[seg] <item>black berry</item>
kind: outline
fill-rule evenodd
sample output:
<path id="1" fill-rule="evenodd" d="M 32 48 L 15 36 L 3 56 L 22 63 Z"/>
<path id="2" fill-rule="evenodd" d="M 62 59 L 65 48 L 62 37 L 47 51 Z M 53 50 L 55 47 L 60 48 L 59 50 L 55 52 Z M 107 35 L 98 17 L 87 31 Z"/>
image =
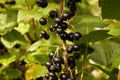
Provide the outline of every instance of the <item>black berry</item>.
<path id="1" fill-rule="evenodd" d="M 49 12 L 49 14 L 50 18 L 54 18 L 58 16 L 57 12 L 53 10 Z"/>
<path id="2" fill-rule="evenodd" d="M 53 63 L 49 61 L 47 62 L 45 63 L 47 64 L 45 64 L 48 69 L 49 69 L 52 64 L 53 66 Z"/>
<path id="3" fill-rule="evenodd" d="M 37 0 L 36 2 L 38 6 L 43 8 L 47 7 L 48 3 L 46 0 Z"/>
<path id="4" fill-rule="evenodd" d="M 59 64 L 63 63 L 61 61 L 61 57 L 55 57 L 53 60 L 53 61 L 56 65 L 58 63 Z"/>
<path id="5" fill-rule="evenodd" d="M 56 22 L 59 26 L 62 22 L 62 19 L 58 17 L 55 18 L 55 24 Z"/>
<path id="6" fill-rule="evenodd" d="M 69 36 L 66 32 L 62 32 L 64 33 L 60 34 L 60 38 L 63 40 L 67 40 Z"/>
<path id="7" fill-rule="evenodd" d="M 74 48 L 71 44 L 69 47 L 68 45 L 67 52 L 68 53 L 72 53 L 74 49 Z"/>
<path id="8" fill-rule="evenodd" d="M 49 79 L 49 73 L 46 73 L 45 76 L 46 79 Z"/>
<path id="9" fill-rule="evenodd" d="M 63 20 L 67 21 L 65 20 L 70 19 L 70 13 L 71 12 L 67 11 L 63 13 L 62 16 L 62 20 Z"/>
<path id="10" fill-rule="evenodd" d="M 63 29 L 61 28 L 57 28 L 56 31 L 58 34 L 62 34 L 63 33 Z"/>
<path id="11" fill-rule="evenodd" d="M 64 30 L 66 30 L 68 25 L 66 25 L 68 24 L 64 22 L 62 23 L 61 24 L 61 28 Z"/>
<path id="12" fill-rule="evenodd" d="M 62 73 L 60 76 L 60 80 L 67 80 L 68 76 L 66 73 Z"/>
<path id="13" fill-rule="evenodd" d="M 47 22 L 48 21 L 44 18 L 40 18 L 39 22 L 40 22 L 41 25 L 45 25 Z"/>
<path id="14" fill-rule="evenodd" d="M 52 59 L 53 58 L 55 53 L 52 51 L 49 53 L 49 58 Z"/>
<path id="15" fill-rule="evenodd" d="M 69 34 L 68 39 L 69 41 L 73 41 L 74 35 L 73 33 L 69 33 L 68 36 Z"/>
<path id="16" fill-rule="evenodd" d="M 75 44 L 74 47 L 74 51 L 79 51 L 80 50 L 80 46 L 77 44 Z"/>
<path id="17" fill-rule="evenodd" d="M 75 34 L 74 32 L 74 40 L 79 40 L 81 37 L 81 33 L 80 32 L 76 32 Z"/>
<path id="18" fill-rule="evenodd" d="M 51 65 L 49 69 L 49 71 L 55 72 L 56 70 L 56 66 L 55 65 Z"/>
<path id="19" fill-rule="evenodd" d="M 79 53 L 74 53 L 74 55 L 75 59 L 79 59 L 80 56 Z"/>

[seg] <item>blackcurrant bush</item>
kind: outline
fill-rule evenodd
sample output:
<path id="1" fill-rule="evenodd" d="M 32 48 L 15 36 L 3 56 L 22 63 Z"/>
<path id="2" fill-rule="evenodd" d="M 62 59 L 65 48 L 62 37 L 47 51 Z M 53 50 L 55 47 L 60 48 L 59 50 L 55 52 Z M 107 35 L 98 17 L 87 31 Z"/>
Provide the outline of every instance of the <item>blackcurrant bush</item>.
<path id="1" fill-rule="evenodd" d="M 49 61 L 47 62 L 46 62 L 45 66 L 49 69 L 52 64 L 53 66 L 53 63 Z"/>
<path id="2" fill-rule="evenodd" d="M 74 51 L 79 51 L 80 50 L 80 46 L 77 44 L 75 44 L 74 47 Z"/>
<path id="3" fill-rule="evenodd" d="M 57 12 L 53 10 L 49 12 L 49 14 L 50 18 L 54 18 L 58 16 Z"/>
<path id="4" fill-rule="evenodd" d="M 56 23 L 59 25 L 62 23 L 62 19 L 60 17 L 56 17 L 54 21 Z"/>
<path id="5" fill-rule="evenodd" d="M 60 76 L 60 80 L 67 80 L 68 76 L 69 77 L 66 73 L 62 73 Z"/>
<path id="6" fill-rule="evenodd" d="M 63 29 L 61 28 L 57 28 L 56 31 L 58 34 L 62 34 L 63 33 Z"/>
<path id="7" fill-rule="evenodd" d="M 74 55 L 75 59 L 79 59 L 80 56 L 79 53 L 74 53 Z"/>
<path id="8" fill-rule="evenodd" d="M 68 24 L 64 22 L 62 23 L 61 24 L 61 28 L 64 30 L 66 30 L 68 25 L 66 25 Z"/>
<path id="9" fill-rule="evenodd" d="M 74 40 L 79 40 L 81 37 L 81 33 L 80 32 L 76 32 L 75 34 L 74 32 Z"/>
<path id="10" fill-rule="evenodd" d="M 48 3 L 46 0 L 37 0 L 36 3 L 38 6 L 43 8 L 47 7 Z"/>
<path id="11" fill-rule="evenodd" d="M 45 25 L 47 22 L 48 21 L 44 18 L 40 18 L 39 22 L 40 22 L 41 25 Z"/>
<path id="12" fill-rule="evenodd" d="M 52 50 L 49 54 L 49 58 L 52 59 L 54 56 L 55 54 Z"/>

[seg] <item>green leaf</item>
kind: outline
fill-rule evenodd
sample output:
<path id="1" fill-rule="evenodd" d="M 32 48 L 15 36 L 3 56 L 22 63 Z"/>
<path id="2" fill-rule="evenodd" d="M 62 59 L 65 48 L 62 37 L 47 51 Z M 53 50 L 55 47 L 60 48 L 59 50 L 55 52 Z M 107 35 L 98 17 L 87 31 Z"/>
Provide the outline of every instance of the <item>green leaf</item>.
<path id="1" fill-rule="evenodd" d="M 45 76 L 43 75 L 46 74 L 48 72 L 45 66 L 37 65 L 39 64 L 34 64 L 33 66 L 29 67 L 25 73 L 26 80 L 29 80 L 34 79 L 41 76 Z"/>
<path id="2" fill-rule="evenodd" d="M 22 34 L 22 35 L 28 32 L 30 27 L 30 24 L 19 23 L 18 27 L 14 28 Z"/>
<path id="3" fill-rule="evenodd" d="M 15 79 L 19 77 L 20 77 L 21 73 L 22 75 L 21 71 L 17 70 L 19 69 L 11 68 L 6 68 L 5 71 L 4 69 L 2 73 L 4 73 L 2 74 L 8 77 L 10 79 Z"/>
<path id="4" fill-rule="evenodd" d="M 34 51 L 40 46 L 41 42 L 40 40 L 36 42 L 29 47 L 27 51 L 32 51 L 30 52 Z"/>
<path id="5" fill-rule="evenodd" d="M 108 36 L 108 30 L 95 30 L 97 31 L 92 31 L 86 35 L 82 37 L 81 42 L 82 43 L 94 42 L 105 39 L 106 38 L 110 36 L 109 34 Z"/>
<path id="6" fill-rule="evenodd" d="M 36 3 L 36 0 L 25 0 L 27 3 L 28 4 L 32 6 Z"/>
<path id="7" fill-rule="evenodd" d="M 91 31 L 93 31 L 97 29 L 98 28 L 102 28 L 108 25 L 108 23 L 106 22 L 101 20 L 97 17 L 86 15 L 78 15 L 78 16 L 74 18 L 74 20 L 69 24 L 73 26 L 73 29 L 72 30 L 81 32 L 82 34 L 86 34 L 90 32 Z"/>
<path id="8" fill-rule="evenodd" d="M 120 69 L 120 53 L 119 53 L 114 61 L 112 65 L 113 68 L 117 68 Z"/>
<path id="9" fill-rule="evenodd" d="M 15 55 L 7 54 L 6 55 L 0 56 L 0 62 L 3 66 L 7 66 L 11 63 L 16 60 L 16 56 Z"/>
<path id="10" fill-rule="evenodd" d="M 106 41 L 98 43 L 97 43 L 93 45 L 93 48 L 96 50 L 90 55 L 90 59 L 91 59 L 95 62 L 102 65 L 108 66 L 110 64 L 114 63 L 114 61 L 119 53 L 120 53 L 120 44 L 113 42 Z"/>
<path id="11" fill-rule="evenodd" d="M 119 16 L 120 12 L 120 9 L 119 11 L 120 7 L 120 3 L 119 5 L 120 1 L 120 0 L 103 0 L 102 3 L 101 8 L 102 6 L 102 12 L 101 10 L 102 14 L 102 16 L 105 20 L 105 18 L 109 19 L 113 19 L 120 20 L 120 14 Z"/>
<path id="12" fill-rule="evenodd" d="M 117 37 L 120 36 L 120 29 L 119 25 L 120 27 L 120 22 L 112 22 L 110 25 L 105 28 L 106 29 L 110 31 L 108 33 L 111 35 L 113 35 Z"/>
<path id="13" fill-rule="evenodd" d="M 6 34 L 1 37 L 1 42 L 8 48 L 12 48 L 15 44 L 19 43 L 17 44 L 21 44 L 25 45 L 26 43 L 26 38 L 25 40 L 24 36 L 21 35 L 18 31 L 14 30 L 12 30 L 12 31 Z"/>

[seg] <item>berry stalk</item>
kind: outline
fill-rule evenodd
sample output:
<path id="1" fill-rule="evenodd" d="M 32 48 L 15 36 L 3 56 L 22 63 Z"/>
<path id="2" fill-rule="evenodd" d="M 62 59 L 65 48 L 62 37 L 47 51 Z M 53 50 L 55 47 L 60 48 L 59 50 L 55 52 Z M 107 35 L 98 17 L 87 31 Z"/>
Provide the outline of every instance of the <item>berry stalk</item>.
<path id="1" fill-rule="evenodd" d="M 68 72 L 68 60 L 67 62 L 68 58 L 68 54 L 66 50 L 67 50 L 66 41 L 64 40 L 62 40 L 62 42 L 64 53 L 63 55 L 64 61 L 65 72 L 69 73 Z M 59 16 L 60 18 L 63 12 L 64 4 L 65 0 L 61 0 L 59 12 Z"/>

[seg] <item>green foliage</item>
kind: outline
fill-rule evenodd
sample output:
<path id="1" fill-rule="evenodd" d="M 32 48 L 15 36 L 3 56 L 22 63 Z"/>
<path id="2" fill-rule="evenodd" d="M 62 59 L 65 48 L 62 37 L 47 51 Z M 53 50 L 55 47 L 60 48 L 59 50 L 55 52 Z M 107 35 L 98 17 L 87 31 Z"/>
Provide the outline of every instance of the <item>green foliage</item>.
<path id="1" fill-rule="evenodd" d="M 99 0 L 101 1 L 100 5 L 102 8 L 102 18 L 107 19 L 105 18 L 109 19 L 113 19 L 120 20 L 120 14 L 119 16 L 120 12 L 119 10 L 120 8 L 120 4 L 119 6 L 120 0 Z"/>
<path id="2" fill-rule="evenodd" d="M 60 0 L 47 0 L 49 5 L 45 8 L 38 7 L 36 4 L 36 0 L 15 0 L 16 4 L 15 5 L 11 4 L 6 4 L 5 2 L 11 0 L 0 0 L 0 76 L 0 80 L 12 80 L 16 79 L 16 80 L 20 78 L 20 80 L 36 80 L 36 78 L 43 77 L 48 71 L 46 67 L 45 68 L 45 64 L 49 59 L 48 55 L 50 51 L 54 51 L 56 56 L 57 55 L 62 56 L 63 58 L 64 52 L 63 48 L 64 44 L 64 43 L 56 32 L 50 32 L 49 27 L 54 23 L 54 19 L 50 19 L 49 12 L 52 10 L 56 10 L 57 12 L 59 11 L 61 6 L 60 4 Z M 77 3 L 77 9 L 74 17 L 67 21 L 65 21 L 68 25 L 68 26 L 67 30 L 64 30 L 68 33 L 73 32 L 79 32 L 82 34 L 82 38 L 79 39 L 81 40 L 70 42 L 71 41 L 66 41 L 66 48 L 70 45 L 77 43 L 80 45 L 80 51 L 76 52 L 80 54 L 80 58 L 76 60 L 76 67 L 72 69 L 70 69 L 70 75 L 74 76 L 71 71 L 75 72 L 76 80 L 82 80 L 82 78 L 85 80 L 117 80 L 117 77 L 118 73 L 115 73 L 115 70 L 120 69 L 120 26 L 120 22 L 117 20 L 120 20 L 120 0 L 82 0 L 82 2 Z M 43 29 L 44 30 L 50 35 L 50 39 L 49 40 L 43 39 L 40 33 Z M 43 17 L 47 19 L 47 24 L 45 25 L 40 25 L 39 23 L 39 19 Z M 69 10 L 66 4 L 63 4 L 64 6 L 63 10 Z M 99 75 L 95 74 L 92 73 L 97 70 Z M 72 56 L 75 51 L 73 53 L 69 54 L 68 55 Z M 2 3 L 5 7 L 1 7 Z M 66 66 L 62 65 L 62 69 Z M 24 61 L 24 64 L 19 62 Z M 58 76 L 62 73 L 60 73 L 56 75 Z M 96 3 L 99 3 L 99 7 L 98 9 L 98 4 Z M 101 11 L 101 15 L 99 15 L 100 13 Z M 64 70 L 61 71 L 64 72 Z"/>

